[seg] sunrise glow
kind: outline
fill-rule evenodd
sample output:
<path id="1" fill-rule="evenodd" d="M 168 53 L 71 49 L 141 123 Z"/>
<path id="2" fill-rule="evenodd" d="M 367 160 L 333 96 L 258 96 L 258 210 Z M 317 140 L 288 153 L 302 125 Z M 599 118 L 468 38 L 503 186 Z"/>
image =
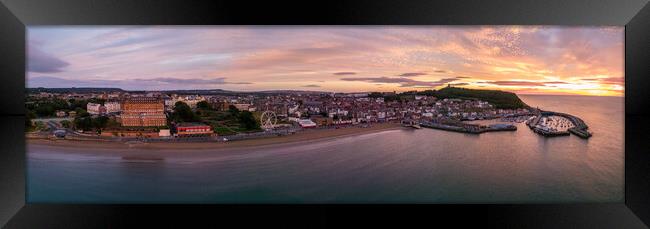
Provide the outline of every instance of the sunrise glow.
<path id="1" fill-rule="evenodd" d="M 372 91 L 403 91 L 435 89 L 451 84 L 460 87 L 511 91 L 520 94 L 547 94 L 607 96 L 624 96 L 623 27 L 493 26 L 294 26 L 194 26 L 66 27 L 29 26 L 28 31 L 28 87 L 116 87 L 128 90 L 205 89 L 217 89 L 247 91 L 272 90 L 301 90 L 347 92 Z"/>

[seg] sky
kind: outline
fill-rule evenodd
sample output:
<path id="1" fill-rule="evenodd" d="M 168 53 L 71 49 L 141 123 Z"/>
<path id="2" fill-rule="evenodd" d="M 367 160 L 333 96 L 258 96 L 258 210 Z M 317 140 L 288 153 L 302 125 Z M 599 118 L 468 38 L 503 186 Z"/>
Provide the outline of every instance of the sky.
<path id="1" fill-rule="evenodd" d="M 29 26 L 27 33 L 28 45 L 27 87 L 116 87 L 128 90 L 216 89 L 243 91 L 289 90 L 331 91 L 335 92 L 402 91 L 437 89 L 449 85 L 468 88 L 505 90 L 521 94 L 552 94 L 614 96 L 624 96 L 624 27 L 514 26 L 91 26 Z"/>

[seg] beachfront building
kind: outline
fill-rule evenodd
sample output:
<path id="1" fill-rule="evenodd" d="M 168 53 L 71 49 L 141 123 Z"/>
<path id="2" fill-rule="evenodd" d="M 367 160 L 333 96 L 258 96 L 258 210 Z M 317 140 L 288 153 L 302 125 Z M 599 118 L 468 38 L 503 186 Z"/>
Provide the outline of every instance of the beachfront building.
<path id="1" fill-rule="evenodd" d="M 162 99 L 151 97 L 132 97 L 124 101 L 122 112 L 123 112 L 120 116 L 122 126 L 166 126 L 166 116 L 164 112 L 164 105 Z"/>
<path id="2" fill-rule="evenodd" d="M 176 126 L 177 135 L 180 136 L 203 136 L 207 135 L 209 136 L 214 134 L 214 133 L 209 125 L 207 125 L 200 123 L 181 123 Z"/>

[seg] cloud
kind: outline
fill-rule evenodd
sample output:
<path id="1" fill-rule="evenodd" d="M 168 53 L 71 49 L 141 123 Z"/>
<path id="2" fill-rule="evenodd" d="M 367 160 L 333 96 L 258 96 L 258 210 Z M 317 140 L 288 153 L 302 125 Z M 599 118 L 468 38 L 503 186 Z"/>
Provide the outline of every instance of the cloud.
<path id="1" fill-rule="evenodd" d="M 67 67 L 70 64 L 54 56 L 44 52 L 35 44 L 31 44 L 28 48 L 28 72 L 47 73 L 57 73 L 63 71 L 63 68 Z"/>
<path id="2" fill-rule="evenodd" d="M 192 85 L 201 84 L 253 84 L 249 82 L 226 82 L 224 77 L 218 77 L 220 78 L 207 79 L 191 78 L 187 79 L 181 78 L 163 78 L 141 79 L 136 79 L 133 81 L 148 82 L 166 83 L 173 84 L 194 84 Z"/>
<path id="3" fill-rule="evenodd" d="M 136 81 L 153 82 L 165 83 L 176 84 L 224 84 L 225 82 L 225 78 L 205 79 L 195 79 L 197 78 L 192 79 L 172 78 L 154 78 L 150 79 L 136 79 Z"/>
<path id="4" fill-rule="evenodd" d="M 481 83 L 484 83 L 502 86 L 520 86 L 527 87 L 546 86 L 558 84 L 569 84 L 568 82 L 562 81 L 530 81 L 510 80 L 506 80 L 502 81 L 486 81 Z"/>
<path id="5" fill-rule="evenodd" d="M 544 86 L 545 84 L 541 82 L 527 81 L 505 80 L 503 81 L 487 81 L 483 83 L 485 83 L 497 85 L 502 86 Z"/>
<path id="6" fill-rule="evenodd" d="M 418 76 L 427 75 L 426 73 L 420 72 L 411 72 L 407 73 L 403 73 L 397 76 L 406 77 L 411 77 Z"/>
<path id="7" fill-rule="evenodd" d="M 587 78 L 579 79 L 583 81 L 596 82 L 604 84 L 623 85 L 624 85 L 625 80 L 624 77 L 607 77 L 603 78 Z"/>
<path id="8" fill-rule="evenodd" d="M 337 73 L 333 73 L 333 75 L 354 75 L 357 73 L 355 72 L 335 72 Z"/>
<path id="9" fill-rule="evenodd" d="M 464 83 L 498 89 L 515 90 L 518 85 L 544 85 L 536 87 L 549 92 L 560 90 L 576 93 L 616 88 L 622 96 L 624 78 L 604 76 L 623 76 L 624 27 L 500 26 L 431 26 L 419 27 L 385 26 L 325 26 L 316 28 L 308 26 L 282 27 L 236 26 L 220 27 L 182 26 L 38 27 L 28 27 L 28 78 L 48 76 L 72 80 L 69 86 L 96 85 L 100 79 L 112 84 L 133 88 L 184 87 L 200 88 L 217 86 L 232 90 L 255 90 L 284 89 L 292 85 L 298 88 L 311 83 L 319 84 L 323 90 L 347 92 L 372 90 L 378 88 L 372 81 L 350 81 L 346 84 L 322 84 L 318 82 L 328 76 L 364 78 L 364 73 L 391 78 L 411 78 L 415 81 L 398 80 L 394 83 L 385 83 L 383 89 L 392 91 L 411 86 L 430 87 L 444 82 L 437 82 L 436 78 L 452 79 L 453 75 L 469 76 L 489 83 L 482 84 L 461 80 L 469 77 L 456 77 L 452 83 Z M 230 82 L 222 76 L 246 82 Z M 130 84 L 120 84 L 116 80 L 123 80 Z"/>
<path id="10" fill-rule="evenodd" d="M 308 85 L 304 85 L 301 87 L 308 87 L 315 88 L 322 87 L 319 85 L 314 84 L 310 84 Z"/>
<path id="11" fill-rule="evenodd" d="M 57 77 L 45 76 L 33 77 L 28 78 L 27 86 L 32 88 L 37 87 L 63 88 L 76 87 L 103 87 L 120 88 L 128 90 L 148 89 L 152 90 L 175 89 L 211 89 L 216 85 L 239 84 L 253 84 L 249 82 L 231 82 L 227 81 L 223 77 L 211 79 L 204 79 L 192 78 L 188 79 L 168 78 L 162 78 L 140 79 L 140 78 L 125 80 L 82 79 L 65 79 Z"/>
<path id="12" fill-rule="evenodd" d="M 547 84 L 569 84 L 568 82 L 562 81 L 545 81 L 542 83 Z"/>
<path id="13" fill-rule="evenodd" d="M 447 78 L 441 79 L 437 81 L 421 81 L 403 77 L 364 77 L 360 78 L 341 78 L 341 80 L 348 81 L 357 81 L 373 83 L 385 83 L 400 84 L 400 87 L 435 87 L 439 86 L 458 80 L 457 78 Z"/>

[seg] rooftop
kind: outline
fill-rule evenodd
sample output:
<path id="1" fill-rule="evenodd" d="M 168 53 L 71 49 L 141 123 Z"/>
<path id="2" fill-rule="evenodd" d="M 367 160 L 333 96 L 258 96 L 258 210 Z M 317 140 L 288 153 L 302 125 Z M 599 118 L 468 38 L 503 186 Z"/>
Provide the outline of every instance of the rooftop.
<path id="1" fill-rule="evenodd" d="M 182 123 L 178 123 L 177 126 L 180 127 L 185 127 L 202 126 L 208 126 L 207 124 L 196 122 L 184 122 Z"/>

